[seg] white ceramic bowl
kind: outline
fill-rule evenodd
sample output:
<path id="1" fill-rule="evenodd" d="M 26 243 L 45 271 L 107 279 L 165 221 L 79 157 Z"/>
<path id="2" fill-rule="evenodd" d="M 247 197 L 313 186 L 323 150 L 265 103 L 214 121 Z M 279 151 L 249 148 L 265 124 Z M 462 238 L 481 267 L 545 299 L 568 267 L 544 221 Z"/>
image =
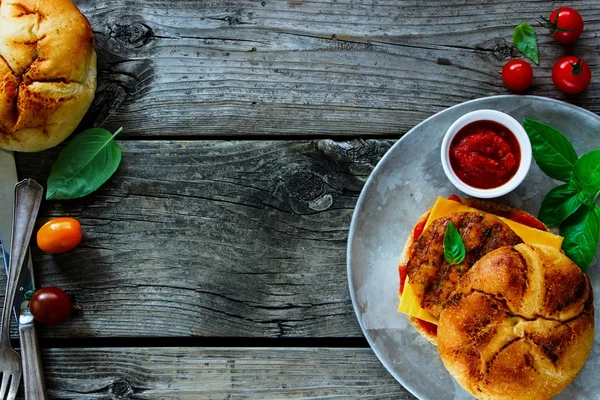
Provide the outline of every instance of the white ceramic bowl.
<path id="1" fill-rule="evenodd" d="M 502 196 L 514 190 L 525 178 L 530 168 L 532 160 L 532 150 L 530 141 L 524 129 L 519 122 L 507 114 L 499 111 L 491 110 L 477 110 L 466 114 L 461 117 L 454 122 L 447 131 L 443 139 L 441 149 L 441 158 L 442 166 L 447 177 L 456 188 L 471 196 L 481 198 L 493 198 Z M 503 125 L 511 131 L 515 136 L 520 146 L 521 158 L 519 168 L 513 177 L 507 182 L 501 186 L 489 189 L 481 189 L 470 186 L 460 180 L 451 167 L 449 152 L 451 143 L 455 136 L 462 128 L 471 123 L 479 120 L 487 120 L 496 122 Z"/>

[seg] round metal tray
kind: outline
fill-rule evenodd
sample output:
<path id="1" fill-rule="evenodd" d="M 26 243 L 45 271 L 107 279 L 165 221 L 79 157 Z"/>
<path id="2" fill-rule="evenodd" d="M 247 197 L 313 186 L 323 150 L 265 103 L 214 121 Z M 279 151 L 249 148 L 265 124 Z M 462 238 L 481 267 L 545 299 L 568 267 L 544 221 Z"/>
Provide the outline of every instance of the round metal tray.
<path id="1" fill-rule="evenodd" d="M 432 206 L 438 196 L 448 196 L 454 193 L 465 196 L 452 186 L 442 170 L 439 153 L 443 135 L 452 122 L 467 112 L 479 109 L 492 109 L 506 112 L 520 121 L 525 117 L 541 121 L 556 128 L 568 137 L 579 155 L 600 147 L 600 117 L 586 110 L 560 101 L 532 96 L 496 96 L 466 102 L 437 113 L 412 129 L 389 150 L 376 167 L 364 186 L 352 218 L 347 249 L 347 268 L 350 291 L 356 315 L 366 338 L 377 356 L 392 375 L 412 393 L 420 399 L 473 399 L 470 395 L 460 387 L 443 366 L 436 348 L 419 335 L 410 325 L 406 316 L 397 312 L 398 273 L 397 268 L 406 239 L 420 215 Z M 543 173 L 534 163 L 525 181 L 514 191 L 498 200 L 537 214 L 543 197 L 557 183 Z M 596 366 L 600 364 L 600 344 L 596 331 L 595 343 L 584 368 L 572 384 L 555 399 L 600 399 L 600 380 L 595 376 Z M 599 251 L 587 271 L 596 294 L 595 305 L 597 320 L 600 307 Z"/>

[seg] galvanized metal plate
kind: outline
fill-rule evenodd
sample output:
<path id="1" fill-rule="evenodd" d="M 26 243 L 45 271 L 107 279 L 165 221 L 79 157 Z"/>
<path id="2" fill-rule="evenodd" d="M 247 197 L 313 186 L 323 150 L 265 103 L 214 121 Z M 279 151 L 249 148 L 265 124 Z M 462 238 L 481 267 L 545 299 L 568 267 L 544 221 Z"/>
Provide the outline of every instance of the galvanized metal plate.
<path id="1" fill-rule="evenodd" d="M 506 112 L 520 121 L 525 117 L 542 121 L 556 128 L 568 137 L 579 155 L 591 150 L 600 148 L 600 117 L 584 109 L 562 102 L 542 97 L 509 95 L 484 98 L 464 103 L 445 110 L 420 123 L 397 142 L 381 160 L 365 184 L 356 207 L 350 228 L 347 255 L 347 268 L 350 291 L 355 311 L 363 332 L 377 356 L 392 375 L 419 399 L 473 399 L 470 395 L 460 387 L 443 366 L 436 348 L 419 335 L 410 325 L 406 316 L 397 312 L 398 273 L 397 268 L 407 236 L 420 216 L 432 206 L 438 196 L 448 196 L 454 193 L 465 196 L 451 185 L 444 173 L 440 161 L 440 145 L 445 131 L 457 118 L 470 111 L 481 109 L 492 109 Z M 525 181 L 514 191 L 498 200 L 521 208 L 537 215 L 542 200 L 546 193 L 557 184 L 533 164 Z M 595 376 L 600 360 L 600 344 L 596 330 L 595 343 L 585 367 L 572 384 L 555 399 L 600 399 L 600 380 Z M 596 296 L 595 300 L 596 320 L 600 307 L 600 250 L 588 271 Z"/>

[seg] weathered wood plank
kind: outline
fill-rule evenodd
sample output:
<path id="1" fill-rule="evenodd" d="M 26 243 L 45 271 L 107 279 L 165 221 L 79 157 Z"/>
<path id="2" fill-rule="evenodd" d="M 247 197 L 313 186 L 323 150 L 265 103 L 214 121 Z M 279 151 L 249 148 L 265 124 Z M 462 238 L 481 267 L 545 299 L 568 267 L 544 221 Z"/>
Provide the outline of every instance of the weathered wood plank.
<path id="1" fill-rule="evenodd" d="M 553 2 L 504 0 L 495 2 L 364 0 L 313 1 L 309 0 L 173 1 L 142 0 L 134 2 L 78 0 L 77 4 L 89 18 L 96 34 L 100 71 L 98 95 L 85 124 L 103 124 L 112 128 L 126 126 L 126 135 L 144 136 L 189 135 L 193 136 L 240 135 L 399 135 L 435 112 L 460 102 L 485 96 L 508 93 L 501 82 L 500 69 L 511 56 L 519 56 L 511 46 L 514 26 L 526 20 L 532 23 L 563 3 Z M 562 46 L 539 30 L 541 66 L 534 66 L 536 78 L 528 93 L 566 99 L 598 113 L 598 79 L 582 96 L 566 98 L 553 87 L 550 75 L 552 65 L 562 54 L 582 55 L 594 70 L 599 63 L 600 55 L 595 51 L 596 33 L 600 28 L 600 9 L 593 0 L 576 2 L 586 21 L 586 29 L 575 45 Z"/>
<path id="2" fill-rule="evenodd" d="M 49 349 L 44 351 L 43 356 L 48 389 L 52 398 L 75 399 L 250 399 L 294 398 L 326 399 L 337 398 L 396 399 L 415 399 L 387 373 L 370 349 L 234 348 L 83 348 L 79 349 Z"/>
<path id="3" fill-rule="evenodd" d="M 34 247 L 33 253 L 38 285 L 56 285 L 68 291 L 80 309 L 66 323 L 40 330 L 43 337 L 217 336 L 236 337 L 360 337 L 361 333 L 352 308 L 346 280 L 345 253 L 348 227 L 356 200 L 370 171 L 390 145 L 391 141 L 363 141 L 340 142 L 320 141 L 235 142 L 221 141 L 168 142 L 164 141 L 123 141 L 123 162 L 114 177 L 97 192 L 83 199 L 44 203 L 39 218 L 39 225 L 51 217 L 73 215 L 81 221 L 85 238 L 76 250 L 60 255 L 43 254 Z M 51 151 L 40 154 L 17 154 L 19 175 L 45 181 L 57 152 Z"/>

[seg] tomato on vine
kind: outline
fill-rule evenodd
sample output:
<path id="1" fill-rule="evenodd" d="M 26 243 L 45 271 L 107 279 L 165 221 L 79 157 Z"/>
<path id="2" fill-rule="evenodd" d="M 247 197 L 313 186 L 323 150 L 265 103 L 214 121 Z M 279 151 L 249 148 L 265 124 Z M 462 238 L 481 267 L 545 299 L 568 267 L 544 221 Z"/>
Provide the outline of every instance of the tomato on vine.
<path id="1" fill-rule="evenodd" d="M 556 87 L 563 92 L 569 94 L 576 94 L 581 92 L 587 88 L 591 80 L 591 71 L 588 65 L 584 61 L 577 57 L 573 56 L 566 56 L 557 61 L 552 70 L 552 80 Z"/>
<path id="2" fill-rule="evenodd" d="M 505 85 L 510 91 L 519 92 L 525 90 L 531 85 L 533 78 L 533 70 L 529 63 L 523 60 L 517 60 L 510 60 L 503 68 L 502 73 L 502 78 Z"/>
<path id="3" fill-rule="evenodd" d="M 542 18 L 543 22 L 541 25 L 549 30 L 554 39 L 561 43 L 571 43 L 581 36 L 584 26 L 584 22 L 579 12 L 572 8 L 566 7 L 560 7 L 552 12 L 549 18 Z"/>

